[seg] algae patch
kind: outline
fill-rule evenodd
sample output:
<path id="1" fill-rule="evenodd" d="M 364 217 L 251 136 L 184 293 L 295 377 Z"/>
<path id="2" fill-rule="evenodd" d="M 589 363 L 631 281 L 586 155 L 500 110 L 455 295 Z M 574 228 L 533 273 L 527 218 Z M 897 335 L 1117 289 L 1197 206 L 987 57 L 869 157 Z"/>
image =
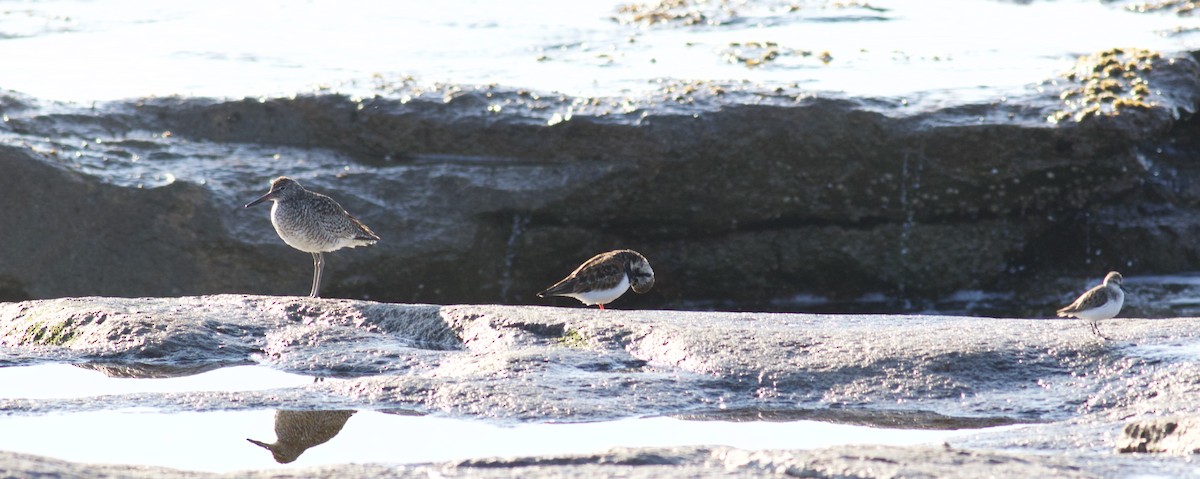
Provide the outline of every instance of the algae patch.
<path id="1" fill-rule="evenodd" d="M 733 2 L 726 0 L 709 1 L 701 0 L 663 0 L 655 2 L 625 4 L 618 7 L 616 16 L 612 19 L 622 24 L 638 24 L 643 25 L 670 24 L 687 26 L 696 25 L 715 25 L 725 23 L 737 15 Z"/>
<path id="2" fill-rule="evenodd" d="M 560 337 L 554 339 L 554 342 L 560 346 L 575 349 L 589 349 L 589 340 L 582 332 L 576 329 L 566 329 Z"/>
<path id="3" fill-rule="evenodd" d="M 1156 103 L 1151 100 L 1152 92 L 1148 77 L 1159 61 L 1165 61 L 1160 53 L 1143 49 L 1125 49 L 1116 48 L 1081 57 L 1072 70 L 1064 74 L 1064 78 L 1073 85 L 1066 88 L 1059 94 L 1063 107 L 1048 116 L 1047 120 L 1054 124 L 1071 119 L 1081 123 L 1089 118 L 1117 116 L 1126 111 L 1151 109 Z"/>
<path id="4" fill-rule="evenodd" d="M 73 322 L 69 319 L 54 323 L 36 322 L 31 323 L 25 330 L 20 341 L 21 344 L 32 344 L 52 346 L 62 346 L 69 342 L 79 335 L 77 328 L 74 328 Z"/>
<path id="5" fill-rule="evenodd" d="M 750 41 L 748 42 L 731 42 L 727 48 L 719 50 L 718 54 L 730 63 L 741 64 L 749 68 L 753 68 L 763 66 L 780 58 L 791 56 L 807 58 L 814 57 L 823 64 L 829 64 L 833 59 L 833 55 L 826 50 L 818 54 L 810 50 L 788 48 L 772 41 Z"/>
<path id="6" fill-rule="evenodd" d="M 1165 1 L 1147 2 L 1125 6 L 1126 10 L 1141 13 L 1153 13 L 1166 11 L 1181 16 L 1188 16 L 1195 15 L 1199 2 L 1192 0 L 1163 0 Z"/>

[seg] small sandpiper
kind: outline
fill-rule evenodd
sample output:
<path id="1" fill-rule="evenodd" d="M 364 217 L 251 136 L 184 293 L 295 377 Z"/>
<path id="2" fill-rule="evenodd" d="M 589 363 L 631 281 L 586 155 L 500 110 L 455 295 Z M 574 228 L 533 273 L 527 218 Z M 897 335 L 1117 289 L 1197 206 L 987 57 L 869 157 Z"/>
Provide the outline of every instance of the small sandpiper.
<path id="1" fill-rule="evenodd" d="M 1074 317 L 1088 321 L 1094 333 L 1102 339 L 1109 339 L 1100 333 L 1097 321 L 1113 318 L 1119 313 L 1123 305 L 1125 294 L 1121 286 L 1123 279 L 1120 273 L 1114 271 L 1107 274 L 1102 284 L 1090 289 L 1069 305 L 1057 311 L 1057 315 L 1061 317 Z"/>
<path id="2" fill-rule="evenodd" d="M 539 297 L 554 296 L 563 296 L 575 298 L 586 305 L 597 304 L 602 311 L 605 305 L 622 296 L 630 287 L 639 294 L 645 293 L 650 290 L 654 283 L 654 274 L 646 258 L 641 254 L 631 250 L 616 250 L 596 255 L 585 262 L 565 278 L 538 294 Z"/>
<path id="3" fill-rule="evenodd" d="M 371 245 L 381 239 L 363 223 L 351 215 L 334 200 L 327 196 L 307 190 L 294 180 L 282 175 L 272 181 L 270 191 L 244 206 L 248 208 L 268 200 L 273 201 L 271 212 L 271 221 L 277 233 L 285 243 L 294 248 L 311 254 L 314 261 L 314 275 L 309 297 L 318 297 L 324 261 L 322 254 L 343 248 Z"/>

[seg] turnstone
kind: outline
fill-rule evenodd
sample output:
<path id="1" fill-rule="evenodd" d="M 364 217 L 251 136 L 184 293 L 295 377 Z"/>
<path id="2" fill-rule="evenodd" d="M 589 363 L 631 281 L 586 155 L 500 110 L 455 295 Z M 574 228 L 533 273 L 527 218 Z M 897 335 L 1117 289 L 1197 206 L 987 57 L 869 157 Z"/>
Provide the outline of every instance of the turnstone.
<path id="1" fill-rule="evenodd" d="M 267 200 L 273 201 L 271 212 L 271 221 L 277 233 L 285 243 L 294 248 L 311 254 L 314 261 L 314 274 L 310 296 L 318 298 L 324 261 L 323 253 L 345 248 L 375 244 L 380 238 L 363 223 L 351 215 L 334 200 L 327 196 L 307 190 L 291 178 L 281 176 L 272 181 L 270 191 L 244 206 L 248 208 Z"/>
<path id="2" fill-rule="evenodd" d="M 600 309 L 625 293 L 630 287 L 639 294 L 648 292 L 654 284 L 654 274 L 646 258 L 641 254 L 631 250 L 616 250 L 596 255 L 585 262 L 565 278 L 538 294 L 539 297 L 554 296 L 563 296 L 575 298 L 586 305 L 598 304 Z"/>
<path id="3" fill-rule="evenodd" d="M 1069 305 L 1058 310 L 1057 315 L 1061 317 L 1074 317 L 1088 321 L 1094 333 L 1104 339 L 1109 339 L 1100 333 L 1097 321 L 1115 317 L 1122 308 L 1125 296 L 1121 286 L 1123 278 L 1120 273 L 1114 271 L 1107 274 L 1102 284 L 1090 289 Z"/>

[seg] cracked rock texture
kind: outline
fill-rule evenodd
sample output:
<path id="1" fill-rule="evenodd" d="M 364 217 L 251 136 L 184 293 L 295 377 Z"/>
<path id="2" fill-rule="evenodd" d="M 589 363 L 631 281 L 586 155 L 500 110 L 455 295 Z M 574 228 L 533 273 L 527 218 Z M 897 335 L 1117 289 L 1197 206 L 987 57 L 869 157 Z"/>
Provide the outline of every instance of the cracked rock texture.
<path id="1" fill-rule="evenodd" d="M 1200 379 L 1195 354 L 1200 318 L 1120 319 L 1101 324 L 1111 341 L 1100 342 L 1081 321 L 980 318 L 918 315 L 843 315 L 691 312 L 480 305 L 433 306 L 290 297 L 223 295 L 175 298 L 71 298 L 0 304 L 0 367 L 50 361 L 76 363 L 119 377 L 172 377 L 230 365 L 258 363 L 327 379 L 295 387 L 262 391 L 129 394 L 67 399 L 1 399 L 0 411 L 23 414 L 139 408 L 185 411 L 265 409 L 399 410 L 504 423 L 601 421 L 640 416 L 675 416 L 691 420 L 819 420 L 884 427 L 955 429 L 1013 425 L 951 440 L 947 447 L 838 447 L 813 451 L 752 451 L 699 447 L 618 450 L 594 455 L 500 459 L 395 467 L 360 465 L 309 471 L 318 477 L 347 477 L 362 473 L 402 478 L 438 470 L 457 477 L 544 474 L 609 475 L 620 469 L 637 478 L 670 474 L 713 478 L 727 473 L 747 477 L 786 473 L 814 477 L 1009 476 L 1100 477 L 1148 471 L 1179 478 L 1197 474 L 1190 461 Z M 109 469 L 12 454 L 0 455 L 0 470 L 19 477 L 41 471 L 72 478 L 104 473 Z M 122 470 L 129 478 L 153 472 Z"/>

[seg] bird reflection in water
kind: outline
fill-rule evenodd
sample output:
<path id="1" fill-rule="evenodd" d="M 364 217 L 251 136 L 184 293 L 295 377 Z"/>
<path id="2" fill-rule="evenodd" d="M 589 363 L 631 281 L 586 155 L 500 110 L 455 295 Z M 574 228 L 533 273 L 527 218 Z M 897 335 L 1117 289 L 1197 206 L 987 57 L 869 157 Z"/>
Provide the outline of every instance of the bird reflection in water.
<path id="1" fill-rule="evenodd" d="M 327 442 L 339 433 L 347 421 L 356 411 L 350 410 L 276 410 L 274 424 L 276 442 L 270 444 L 248 438 L 247 441 L 269 450 L 277 462 L 282 464 L 291 463 L 309 448 Z"/>

